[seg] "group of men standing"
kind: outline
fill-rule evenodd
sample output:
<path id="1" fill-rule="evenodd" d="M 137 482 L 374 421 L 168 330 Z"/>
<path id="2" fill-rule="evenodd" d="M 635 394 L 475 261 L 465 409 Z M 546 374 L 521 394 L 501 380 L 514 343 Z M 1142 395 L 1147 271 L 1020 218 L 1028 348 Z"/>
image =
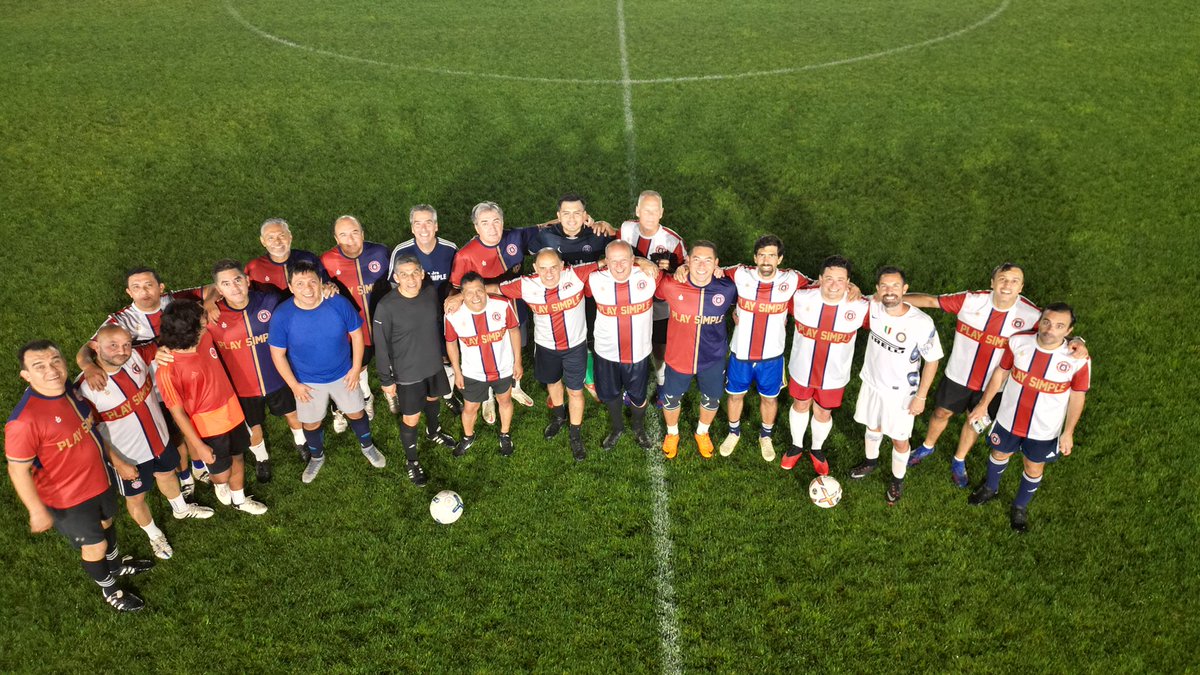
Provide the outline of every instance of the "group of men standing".
<path id="1" fill-rule="evenodd" d="M 125 277 L 131 305 L 111 315 L 75 357 L 83 373 L 72 385 L 59 347 L 47 341 L 33 341 L 20 350 L 21 375 L 30 385 L 5 428 L 9 473 L 36 533 L 53 525 L 80 549 L 84 567 L 116 609 L 137 610 L 143 603 L 133 592 L 117 590 L 113 577 L 145 571 L 151 563 L 118 558 L 112 520 L 118 491 L 160 559 L 174 554 L 143 498 L 154 484 L 179 519 L 212 517 L 214 510 L 188 502 L 197 481 L 211 482 L 220 504 L 256 516 L 268 508 L 246 492 L 244 455 L 252 454 L 258 483 L 274 475 L 263 429 L 266 412 L 285 418 L 308 484 L 326 464 L 323 422 L 332 404 L 335 432 L 352 429 L 371 467 L 387 465 L 370 431 L 375 408 L 366 370 L 373 360 L 389 410 L 398 417 L 408 478 L 419 487 L 430 480 L 417 451 L 421 415 L 427 441 L 464 457 L 477 442 L 477 417 L 499 425 L 499 453 L 511 456 L 514 403 L 534 404 L 520 386 L 528 325 L 532 319 L 534 375 L 547 388 L 550 419 L 542 435 L 551 440 L 567 426 L 570 452 L 577 462 L 588 456 L 582 434 L 587 390 L 606 408 L 609 422 L 602 449 L 616 449 L 630 420 L 635 443 L 648 450 L 656 446 L 645 427 L 652 375 L 666 430 L 659 447 L 668 461 L 679 454 L 681 405 L 694 380 L 700 404 L 693 438 L 700 457 L 714 457 L 711 425 L 725 394 L 730 429 L 718 448 L 730 456 L 740 441 L 745 396 L 753 386 L 760 398 L 759 451 L 772 463 L 779 394 L 787 383 L 791 440 L 779 466 L 792 470 L 806 450 L 817 475 L 830 473 L 825 446 L 848 384 L 858 331 L 869 331 L 854 419 L 864 426 L 864 461 L 849 471 L 854 480 L 875 472 L 884 435 L 893 440 L 887 504 L 899 501 L 907 469 L 928 457 L 951 416 L 968 412 L 950 472 L 956 485 L 967 487 L 965 456 L 983 430 L 992 449 L 986 478 L 968 499 L 974 505 L 993 500 L 1011 453 L 1022 451 L 1026 467 L 1011 515 L 1012 527 L 1025 531 L 1028 506 L 1046 464 L 1070 452 L 1089 382 L 1090 362 L 1081 340 L 1069 341 L 1075 311 L 1061 302 L 1040 310 L 1020 295 L 1025 272 L 1011 263 L 992 271 L 992 290 L 936 296 L 909 293 L 906 272 L 893 266 L 876 271 L 874 296 L 866 299 L 850 281 L 851 261 L 830 255 L 814 279 L 783 267 L 784 243 L 772 234 L 754 242 L 752 265 L 720 266 L 716 244 L 701 239 L 687 248 L 681 236 L 662 225 L 663 197 L 650 190 L 639 195 L 635 217 L 615 229 L 590 217 L 581 196 L 563 195 L 553 222 L 506 230 L 501 207 L 482 201 L 470 213 L 477 236 L 461 248 L 438 236 L 437 211 L 424 203 L 410 209 L 411 239 L 390 250 L 367 240 L 360 221 L 345 215 L 333 222 L 334 246 L 320 256 L 293 248 L 289 225 L 279 218 L 265 221 L 258 232 L 266 254 L 243 266 L 235 260 L 217 261 L 207 286 L 169 293 L 154 269 L 136 268 Z M 937 308 L 957 315 L 954 343 L 925 441 L 914 451 L 909 444 L 915 418 L 923 413 L 943 354 L 934 321 L 922 310 Z M 443 402 L 461 417 L 462 435 L 456 441 L 439 424 Z M 785 348 L 789 322 L 794 334 L 785 372 Z M 533 254 L 533 273 L 525 274 L 525 256 Z"/>

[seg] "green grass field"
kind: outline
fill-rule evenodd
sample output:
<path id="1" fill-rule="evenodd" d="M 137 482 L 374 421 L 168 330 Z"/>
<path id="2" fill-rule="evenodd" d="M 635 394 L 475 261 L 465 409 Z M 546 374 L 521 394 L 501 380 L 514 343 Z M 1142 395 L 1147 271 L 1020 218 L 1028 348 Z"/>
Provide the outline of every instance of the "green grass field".
<path id="1" fill-rule="evenodd" d="M 903 502 L 888 509 L 879 475 L 850 485 L 837 509 L 817 510 L 803 493 L 812 472 L 765 465 L 747 441 L 732 458 L 701 461 L 686 434 L 680 458 L 664 466 L 672 555 L 664 578 L 654 517 L 656 459 L 629 444 L 603 455 L 604 410 L 591 405 L 584 430 L 593 454 L 577 466 L 563 444 L 541 441 L 544 409 L 517 410 L 517 455 L 503 461 L 488 430 L 463 461 L 422 445 L 431 485 L 413 489 L 403 474 L 396 423 L 382 414 L 373 427 L 391 463 L 372 471 L 346 436 L 336 439 L 321 479 L 305 487 L 284 426 L 272 421 L 276 480 L 250 489 L 272 509 L 258 520 L 225 510 L 209 521 L 177 523 L 160 497 L 152 505 L 177 554 L 137 581 L 148 610 L 121 617 L 108 608 L 58 535 L 28 535 L 27 515 L 5 478 L 0 489 L 0 671 L 49 671 L 739 671 L 1181 672 L 1197 669 L 1200 641 L 1200 473 L 1190 455 L 1197 432 L 1193 290 L 1199 281 L 1200 11 L 1193 1 L 884 0 L 725 3 L 702 0 L 411 2 L 236 0 L 60 2 L 0 0 L 0 218 L 11 269 L 0 289 L 0 348 L 9 355 L 30 338 L 52 337 L 72 353 L 108 313 L 124 305 L 123 270 L 138 263 L 156 266 L 172 288 L 203 283 L 215 258 L 258 256 L 257 225 L 271 215 L 291 221 L 299 249 L 327 250 L 334 216 L 356 213 L 372 239 L 392 246 L 407 237 L 408 206 L 424 201 L 439 207 L 442 236 L 465 243 L 472 204 L 498 200 L 511 227 L 550 219 L 561 192 L 584 191 L 594 216 L 616 222 L 632 214 L 631 188 L 663 192 L 667 224 L 689 239 L 715 239 L 727 264 L 748 260 L 756 236 L 775 231 L 788 243 L 787 263 L 812 275 L 823 256 L 841 252 L 856 262 L 855 282 L 870 289 L 877 264 L 908 268 L 913 291 L 945 292 L 986 287 L 989 269 L 1005 259 L 1025 263 L 1029 298 L 1074 303 L 1096 367 L 1074 455 L 1048 469 L 1026 537 L 1011 533 L 1006 518 L 1018 471 L 1006 474 L 1001 503 L 974 510 L 948 479 L 946 458 L 960 424 L 953 422 L 935 458 L 910 471 Z M 837 479 L 862 457 L 862 431 L 852 420 L 854 381 L 828 446 Z M 443 487 L 463 494 L 467 515 L 447 528 L 428 518 L 427 500 Z M 24 387 L 9 356 L 0 410 L 11 411 Z M 122 514 L 121 547 L 148 556 L 146 536 Z M 986 462 L 978 448 L 967 463 L 975 480 Z M 673 617 L 679 635 L 664 640 L 663 619 Z M 937 316 L 948 349 L 953 321 Z"/>

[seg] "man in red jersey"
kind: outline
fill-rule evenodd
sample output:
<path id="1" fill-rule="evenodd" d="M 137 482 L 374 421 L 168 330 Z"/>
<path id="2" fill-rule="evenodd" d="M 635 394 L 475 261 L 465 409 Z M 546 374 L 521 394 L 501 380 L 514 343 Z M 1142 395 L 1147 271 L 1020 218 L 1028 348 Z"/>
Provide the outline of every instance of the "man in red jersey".
<path id="1" fill-rule="evenodd" d="M 246 266 L 246 273 L 253 283 L 261 289 L 272 287 L 285 295 L 289 294 L 288 279 L 292 265 L 299 260 L 305 260 L 317 266 L 321 280 L 326 283 L 329 279 L 317 256 L 311 252 L 292 248 L 293 237 L 287 222 L 281 218 L 269 218 L 260 226 L 260 241 L 267 254 L 251 260 Z"/>

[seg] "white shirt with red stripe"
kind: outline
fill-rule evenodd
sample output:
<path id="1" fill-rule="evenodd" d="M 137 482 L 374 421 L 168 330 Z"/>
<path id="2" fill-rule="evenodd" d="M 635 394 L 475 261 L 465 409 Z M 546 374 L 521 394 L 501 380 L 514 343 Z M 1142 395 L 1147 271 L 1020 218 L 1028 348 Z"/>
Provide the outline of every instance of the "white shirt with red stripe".
<path id="1" fill-rule="evenodd" d="M 93 405 L 102 423 L 98 430 L 124 460 L 135 465 L 149 461 L 163 453 L 169 438 L 166 423 L 149 367 L 135 350 L 117 373 L 109 374 L 106 389 L 97 392 L 84 380 L 79 381 L 79 392 Z"/>
<path id="2" fill-rule="evenodd" d="M 939 308 L 956 315 L 957 319 L 954 340 L 945 372 L 947 378 L 974 391 L 982 391 L 1000 359 L 1009 337 L 1017 333 L 1035 328 L 1040 317 L 1041 310 L 1021 295 L 1009 310 L 998 310 L 992 300 L 992 291 L 969 291 L 938 296 Z"/>
<path id="3" fill-rule="evenodd" d="M 916 394 L 920 381 L 921 361 L 939 361 L 944 355 L 933 319 L 919 308 L 909 305 L 904 315 L 894 316 L 888 313 L 882 303 L 871 301 L 868 322 L 870 331 L 860 378 L 881 393 L 911 396 Z"/>
<path id="4" fill-rule="evenodd" d="M 198 287 L 161 294 L 159 308 L 151 312 L 144 312 L 132 304 L 108 316 L 103 325 L 118 325 L 123 327 L 130 333 L 133 345 L 147 362 L 153 360 L 157 350 L 156 340 L 160 330 L 162 311 L 173 301 L 177 299 L 201 301 L 203 289 Z"/>
<path id="5" fill-rule="evenodd" d="M 619 232 L 619 238 L 632 246 L 636 255 L 656 263 L 663 257 L 669 257 L 671 262 L 665 273 L 673 273 L 677 267 L 685 263 L 687 255 L 684 241 L 680 235 L 668 228 L 660 225 L 657 231 L 649 237 L 642 235 L 638 221 L 630 220 L 622 223 Z M 671 313 L 665 301 L 655 302 L 653 315 L 655 320 L 667 319 Z"/>
<path id="6" fill-rule="evenodd" d="M 736 266 L 725 269 L 725 274 L 735 282 L 738 295 L 735 326 L 730 348 L 734 356 L 743 361 L 758 361 L 772 359 L 782 355 L 785 347 L 790 301 L 797 290 L 807 286 L 810 282 L 805 276 L 795 271 L 779 269 L 771 280 L 763 280 L 754 266 Z"/>
<path id="7" fill-rule="evenodd" d="M 858 330 L 869 325 L 869 306 L 866 300 L 847 301 L 844 296 L 838 303 L 829 304 L 824 301 L 819 288 L 808 288 L 797 291 L 792 300 L 795 331 L 789 362 L 789 376 L 802 387 L 830 390 L 842 388 L 849 382 L 854 349 Z"/>
<path id="8" fill-rule="evenodd" d="M 587 338 L 587 329 L 584 302 L 587 278 L 598 269 L 596 264 L 590 264 L 562 270 L 557 288 L 546 288 L 536 273 L 505 282 L 498 288 L 504 296 L 514 300 L 524 300 L 533 315 L 535 330 L 535 342 L 543 348 L 561 351 L 583 344 Z"/>
<path id="9" fill-rule="evenodd" d="M 1074 359 L 1066 342 L 1051 351 L 1038 346 L 1036 334 L 1020 334 L 1009 339 L 999 365 L 1011 372 L 1002 392 L 1002 398 L 996 418 L 998 424 L 1017 436 L 1035 440 L 1054 440 L 1060 436 L 1065 422 L 1069 398 L 1072 391 L 1085 392 L 1090 388 L 1091 359 Z"/>
<path id="10" fill-rule="evenodd" d="M 477 313 L 471 312 L 465 303 L 459 309 L 445 316 L 445 336 L 447 342 L 457 341 L 460 348 L 460 367 L 464 377 L 479 381 L 493 381 L 513 375 L 514 356 L 508 331 L 519 326 L 512 304 L 502 298 L 489 296 L 484 309 Z"/>
<path id="11" fill-rule="evenodd" d="M 594 351 L 597 356 L 608 361 L 625 364 L 639 363 L 648 357 L 652 350 L 653 312 L 656 281 L 634 266 L 628 279 L 622 282 L 616 281 L 608 270 L 591 274 L 587 281 L 589 294 L 595 299 L 597 310 L 594 325 Z"/>

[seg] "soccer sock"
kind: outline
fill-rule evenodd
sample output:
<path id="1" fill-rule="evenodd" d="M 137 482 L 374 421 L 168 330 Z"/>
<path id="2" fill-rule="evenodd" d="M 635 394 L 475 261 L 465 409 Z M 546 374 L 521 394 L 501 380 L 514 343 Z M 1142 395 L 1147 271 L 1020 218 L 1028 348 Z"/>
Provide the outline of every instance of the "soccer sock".
<path id="1" fill-rule="evenodd" d="M 759 434 L 760 438 L 769 438 L 773 436 L 773 424 L 761 424 Z"/>
<path id="2" fill-rule="evenodd" d="M 255 445 L 251 445 L 249 449 L 254 456 L 256 462 L 260 462 L 268 460 L 269 458 L 266 447 L 265 440 Z"/>
<path id="3" fill-rule="evenodd" d="M 86 574 L 99 586 L 106 597 L 110 595 L 117 590 L 115 579 L 110 571 L 107 560 L 93 561 L 82 560 L 81 563 Z"/>
<path id="4" fill-rule="evenodd" d="M 304 445 L 306 442 L 306 438 L 304 430 L 301 428 L 297 428 L 295 429 L 290 429 L 292 436 L 293 436 L 294 444 L 299 445 Z"/>
<path id="5" fill-rule="evenodd" d="M 581 438 L 581 425 L 571 424 L 569 427 L 569 435 L 572 440 L 577 440 Z"/>
<path id="6" fill-rule="evenodd" d="M 799 449 L 804 447 L 803 439 L 809 421 L 810 411 L 798 412 L 793 408 L 789 410 L 789 416 L 792 444 Z"/>
<path id="7" fill-rule="evenodd" d="M 148 525 L 140 526 L 147 535 L 149 539 L 153 540 L 164 535 L 160 528 L 155 523 L 152 518 L 151 521 Z"/>
<path id="8" fill-rule="evenodd" d="M 194 479 L 191 474 L 190 469 L 186 469 L 177 472 L 178 480 L 183 484 L 194 484 Z"/>
<path id="9" fill-rule="evenodd" d="M 191 465 L 194 470 L 199 471 L 207 469 L 203 461 L 197 460 L 192 460 Z"/>
<path id="10" fill-rule="evenodd" d="M 635 432 L 641 432 L 644 428 L 644 422 L 646 413 L 648 408 L 648 404 L 644 404 L 640 407 L 634 405 L 631 409 L 631 421 Z"/>
<path id="11" fill-rule="evenodd" d="M 741 425 L 740 420 L 729 420 L 729 433 L 733 435 L 740 435 L 741 431 Z"/>
<path id="12" fill-rule="evenodd" d="M 107 550 L 105 556 L 109 571 L 114 574 L 120 569 L 120 556 L 115 529 L 115 525 L 104 530 L 104 534 L 107 545 Z"/>
<path id="13" fill-rule="evenodd" d="M 374 445 L 370 427 L 370 422 L 365 414 L 357 419 L 353 419 L 347 418 L 349 425 L 357 436 L 362 448 L 368 448 Z"/>
<path id="14" fill-rule="evenodd" d="M 230 490 L 231 504 L 234 505 L 238 505 L 244 503 L 246 499 L 244 489 L 237 490 Z"/>
<path id="15" fill-rule="evenodd" d="M 312 458 L 317 459 L 323 458 L 324 451 L 323 438 L 323 430 L 319 428 L 315 430 L 303 430 L 307 447 Z"/>
<path id="16" fill-rule="evenodd" d="M 882 439 L 882 433 L 867 430 L 865 434 L 864 446 L 865 452 L 865 458 L 869 461 L 876 461 L 879 457 L 879 451 Z"/>
<path id="17" fill-rule="evenodd" d="M 427 400 L 424 406 L 423 410 L 425 418 L 427 436 L 434 436 L 441 432 L 440 416 L 441 402 L 435 398 L 433 401 Z"/>
<path id="18" fill-rule="evenodd" d="M 667 425 L 667 431 L 668 435 L 679 435 L 679 429 L 678 425 Z"/>
<path id="19" fill-rule="evenodd" d="M 1034 478 L 1030 477 L 1027 473 L 1023 472 L 1018 491 L 1013 503 L 1013 507 L 1025 507 L 1027 508 L 1035 493 L 1039 488 L 1042 477 Z"/>
<path id="20" fill-rule="evenodd" d="M 992 491 L 998 491 L 1001 478 L 1008 465 L 1009 458 L 999 461 L 989 455 L 989 461 L 985 485 Z"/>
<path id="21" fill-rule="evenodd" d="M 364 397 L 365 398 L 370 399 L 372 395 L 369 385 L 368 377 L 370 372 L 365 368 L 360 371 L 359 380 L 359 385 Z"/>
<path id="22" fill-rule="evenodd" d="M 710 424 L 701 422 L 697 422 L 695 434 L 699 435 L 703 435 L 707 434 L 709 430 Z"/>
<path id="23" fill-rule="evenodd" d="M 906 474 L 907 465 L 910 455 L 910 451 L 901 452 L 893 446 L 892 457 L 892 469 L 893 477 L 898 480 L 903 480 Z"/>
<path id="24" fill-rule="evenodd" d="M 188 509 L 188 504 L 182 494 L 168 500 L 173 511 L 178 513 Z"/>
<path id="25" fill-rule="evenodd" d="M 418 435 L 417 426 L 408 426 L 402 422 L 400 426 L 400 436 L 405 455 L 408 461 L 418 461 L 418 456 L 417 452 L 418 444 Z"/>
<path id="26" fill-rule="evenodd" d="M 567 415 L 566 405 L 564 404 L 552 408 L 553 415 L 557 420 L 561 421 L 565 419 Z"/>
<path id="27" fill-rule="evenodd" d="M 811 422 L 812 438 L 812 449 L 819 450 L 823 448 L 823 444 L 831 432 L 833 424 L 832 419 L 824 422 L 819 421 L 814 417 Z"/>
<path id="28" fill-rule="evenodd" d="M 605 404 L 608 410 L 610 421 L 610 430 L 614 432 L 624 431 L 624 417 L 623 413 L 624 407 L 624 402 L 619 398 L 608 402 Z"/>

